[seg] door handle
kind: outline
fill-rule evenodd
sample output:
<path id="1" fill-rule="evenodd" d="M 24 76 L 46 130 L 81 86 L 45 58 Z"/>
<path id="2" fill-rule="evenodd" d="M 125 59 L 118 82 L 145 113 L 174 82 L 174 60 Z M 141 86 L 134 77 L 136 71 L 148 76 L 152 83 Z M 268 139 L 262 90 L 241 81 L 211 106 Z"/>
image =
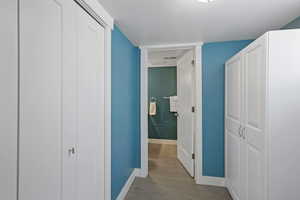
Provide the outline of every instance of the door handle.
<path id="1" fill-rule="evenodd" d="M 245 126 L 242 130 L 242 136 L 245 141 L 246 138 L 246 128 Z"/>
<path id="2" fill-rule="evenodd" d="M 238 134 L 241 138 L 242 137 L 241 130 L 242 126 L 240 125 L 238 130 Z"/>
<path id="3" fill-rule="evenodd" d="M 75 153 L 75 148 L 73 147 L 68 150 L 69 156 L 76 154 Z"/>

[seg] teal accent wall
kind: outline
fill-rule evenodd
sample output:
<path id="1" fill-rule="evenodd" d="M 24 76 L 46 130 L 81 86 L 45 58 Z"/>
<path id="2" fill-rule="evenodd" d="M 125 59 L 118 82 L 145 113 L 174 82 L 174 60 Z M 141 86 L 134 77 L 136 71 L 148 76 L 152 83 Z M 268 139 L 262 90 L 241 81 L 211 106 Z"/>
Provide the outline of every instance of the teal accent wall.
<path id="1" fill-rule="evenodd" d="M 177 119 L 174 114 L 169 111 L 170 104 L 168 99 L 164 99 L 163 97 L 176 96 L 177 94 L 177 74 L 176 67 L 156 67 L 154 68 L 149 68 L 148 79 L 148 98 L 150 104 L 151 97 L 155 97 L 157 104 L 157 114 L 154 116 L 149 116 L 148 121 L 149 138 L 156 139 L 160 139 L 177 140 Z"/>
<path id="2" fill-rule="evenodd" d="M 112 180 L 111 184 L 112 188 L 112 200 L 116 199 L 124 185 L 128 179 L 134 168 L 140 168 L 140 90 L 140 50 L 131 43 L 122 33 L 116 25 L 112 33 L 112 110 L 112 154 Z"/>
<path id="3" fill-rule="evenodd" d="M 295 19 L 280 29 L 295 29 L 300 28 L 300 17 L 299 17 Z"/>
<path id="4" fill-rule="evenodd" d="M 234 41 L 210 43 L 204 44 L 202 49 L 203 85 L 203 157 L 203 176 L 224 177 L 224 171 L 225 166 L 224 161 L 225 154 L 224 147 L 224 117 L 225 73 L 225 62 L 242 49 L 252 42 L 252 40 L 247 40 L 243 41 Z"/>

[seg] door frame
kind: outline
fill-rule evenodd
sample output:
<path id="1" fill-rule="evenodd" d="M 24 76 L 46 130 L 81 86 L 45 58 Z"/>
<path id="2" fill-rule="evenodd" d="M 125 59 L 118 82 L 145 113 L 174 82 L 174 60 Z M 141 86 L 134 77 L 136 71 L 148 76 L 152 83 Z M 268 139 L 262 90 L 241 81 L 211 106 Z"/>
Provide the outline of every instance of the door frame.
<path id="1" fill-rule="evenodd" d="M 195 182 L 198 184 L 203 184 L 202 163 L 202 48 L 203 42 L 196 43 L 176 44 L 166 45 L 140 46 L 141 51 L 140 76 L 140 93 L 141 91 L 140 103 L 141 109 L 140 114 L 141 128 L 140 126 L 141 138 L 141 169 L 139 173 L 140 177 L 148 177 L 148 52 L 151 50 L 165 50 L 188 49 L 194 51 L 195 59 L 195 84 L 196 82 L 195 91 L 195 105 L 196 109 L 195 122 L 196 120 L 195 129 L 195 133 L 194 137 L 195 147 L 194 151 L 195 155 Z"/>
<path id="2" fill-rule="evenodd" d="M 96 0 L 73 0 L 80 6 L 100 24 L 104 27 L 105 31 L 105 61 L 104 67 L 105 75 L 105 116 L 105 200 L 111 200 L 111 33 L 114 27 L 114 20 L 105 10 L 100 3 Z"/>

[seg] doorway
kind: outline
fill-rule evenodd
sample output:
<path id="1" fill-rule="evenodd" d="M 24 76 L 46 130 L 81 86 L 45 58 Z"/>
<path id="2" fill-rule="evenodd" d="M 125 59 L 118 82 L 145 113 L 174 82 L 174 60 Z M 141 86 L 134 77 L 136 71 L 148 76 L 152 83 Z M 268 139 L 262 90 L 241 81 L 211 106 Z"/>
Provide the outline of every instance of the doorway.
<path id="1" fill-rule="evenodd" d="M 160 166 L 160 164 L 171 162 L 178 162 L 181 167 L 185 169 L 185 173 L 197 181 L 202 174 L 202 127 L 201 84 L 201 44 L 189 44 L 187 45 L 159 46 L 143 47 L 141 55 L 141 131 L 142 135 L 141 140 L 141 168 L 140 176 L 147 177 L 150 172 Z"/>

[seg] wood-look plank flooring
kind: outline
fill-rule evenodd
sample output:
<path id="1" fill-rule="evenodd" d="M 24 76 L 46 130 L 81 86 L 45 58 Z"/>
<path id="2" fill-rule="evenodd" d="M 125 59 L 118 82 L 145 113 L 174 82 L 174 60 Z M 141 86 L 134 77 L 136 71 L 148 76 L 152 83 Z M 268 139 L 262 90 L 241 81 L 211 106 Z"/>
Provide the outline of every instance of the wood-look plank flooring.
<path id="1" fill-rule="evenodd" d="M 177 159 L 176 150 L 176 145 L 154 144 L 149 144 L 149 176 L 146 178 L 136 178 L 127 195 L 125 200 L 232 200 L 228 192 L 225 188 L 221 187 L 216 187 L 199 185 L 195 184 L 194 180 L 190 177 Z"/>

